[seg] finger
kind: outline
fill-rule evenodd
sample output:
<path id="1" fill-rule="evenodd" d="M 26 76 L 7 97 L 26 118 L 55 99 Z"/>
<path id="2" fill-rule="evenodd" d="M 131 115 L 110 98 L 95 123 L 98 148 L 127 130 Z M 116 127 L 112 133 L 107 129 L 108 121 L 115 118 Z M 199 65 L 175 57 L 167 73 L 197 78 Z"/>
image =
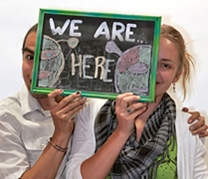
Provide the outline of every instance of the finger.
<path id="1" fill-rule="evenodd" d="M 201 134 L 205 133 L 207 129 L 207 125 L 206 124 L 201 127 L 197 129 L 195 130 L 197 131 L 193 131 L 195 135 L 196 134 Z"/>
<path id="2" fill-rule="evenodd" d="M 61 114 L 67 113 L 71 111 L 75 108 L 75 109 L 79 109 L 78 108 L 83 106 L 86 100 L 86 98 L 82 98 L 80 97 L 79 99 L 74 101 L 70 101 L 69 103 L 65 103 L 67 104 L 62 107 L 64 108 L 62 108 L 57 112 Z"/>
<path id="3" fill-rule="evenodd" d="M 208 132 L 207 129 L 204 133 L 200 133 L 199 136 L 199 137 L 204 138 L 202 137 L 207 137 L 208 136 Z"/>
<path id="4" fill-rule="evenodd" d="M 196 119 L 197 121 L 200 116 L 200 113 L 198 112 L 189 112 L 191 115 L 188 120 L 188 122 L 189 124 L 194 122 Z"/>
<path id="5" fill-rule="evenodd" d="M 71 102 L 72 104 L 74 100 L 75 101 L 81 99 L 81 93 L 79 92 L 75 92 L 77 93 L 74 93 L 66 97 L 62 100 L 60 102 L 57 107 L 57 110 L 63 109 L 64 107 L 70 105 Z"/>
<path id="6" fill-rule="evenodd" d="M 134 94 L 130 92 L 128 93 L 124 93 L 117 96 L 116 101 L 116 106 L 120 106 L 122 104 L 123 98 Z"/>
<path id="7" fill-rule="evenodd" d="M 147 107 L 147 103 L 136 102 L 138 103 L 133 103 L 127 108 L 130 108 L 132 112 L 133 111 L 137 110 L 141 108 L 146 108 Z"/>
<path id="8" fill-rule="evenodd" d="M 146 109 L 146 105 L 144 103 L 140 103 L 139 105 L 138 103 L 136 110 L 135 108 L 131 111 L 132 112 L 127 114 L 129 114 L 131 118 L 135 119 L 136 118 L 143 113 Z"/>
<path id="9" fill-rule="evenodd" d="M 82 109 L 84 105 L 79 105 L 79 106 L 72 108 L 66 112 L 65 111 L 64 113 L 60 111 L 56 114 L 63 120 L 69 120 L 73 119 L 78 112 Z"/>
<path id="10" fill-rule="evenodd" d="M 138 102 L 140 100 L 140 96 L 138 96 L 131 94 L 133 95 L 124 96 L 121 101 L 120 107 L 124 109 L 125 109 L 135 102 L 136 100 Z"/>
<path id="11" fill-rule="evenodd" d="M 73 119 L 77 113 L 84 107 L 84 105 L 80 105 L 74 108 L 70 111 L 67 113 L 71 113 L 69 115 L 73 116 Z"/>
<path id="12" fill-rule="evenodd" d="M 206 128 L 205 119 L 203 116 L 200 116 L 197 120 L 197 122 L 193 124 L 189 127 L 191 131 L 196 130 L 197 130 L 203 126 L 205 126 Z"/>
<path id="13" fill-rule="evenodd" d="M 189 112 L 189 108 L 188 107 L 184 107 L 183 106 L 182 111 L 187 112 Z"/>
<path id="14" fill-rule="evenodd" d="M 56 105 L 57 105 L 57 101 L 56 103 L 55 98 L 63 93 L 63 90 L 61 89 L 55 89 L 55 90 L 49 93 L 48 96 L 49 105 L 52 107 Z"/>
<path id="15" fill-rule="evenodd" d="M 194 135 L 198 134 L 202 133 L 201 134 L 205 133 L 207 129 L 207 125 L 205 125 L 195 130 L 192 130 L 192 134 Z"/>

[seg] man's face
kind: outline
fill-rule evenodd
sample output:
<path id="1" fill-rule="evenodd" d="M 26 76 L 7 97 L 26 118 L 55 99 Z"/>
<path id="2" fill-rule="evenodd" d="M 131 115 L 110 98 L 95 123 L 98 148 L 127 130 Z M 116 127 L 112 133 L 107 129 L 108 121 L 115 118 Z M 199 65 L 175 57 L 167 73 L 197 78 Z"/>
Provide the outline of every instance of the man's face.
<path id="1" fill-rule="evenodd" d="M 32 32 L 30 33 L 29 33 L 26 39 L 24 48 L 23 49 L 23 57 L 22 70 L 24 81 L 29 91 L 30 91 L 30 89 L 32 78 L 32 73 L 33 65 L 34 53 L 36 41 L 36 32 Z M 41 99 L 47 97 L 47 95 L 31 94 L 33 97 L 37 99 Z"/>

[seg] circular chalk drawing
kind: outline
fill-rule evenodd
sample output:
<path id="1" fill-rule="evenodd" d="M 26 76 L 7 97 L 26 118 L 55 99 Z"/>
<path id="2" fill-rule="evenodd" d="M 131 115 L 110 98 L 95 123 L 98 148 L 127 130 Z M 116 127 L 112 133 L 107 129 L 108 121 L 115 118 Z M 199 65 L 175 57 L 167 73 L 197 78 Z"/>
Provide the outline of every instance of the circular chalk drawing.
<path id="1" fill-rule="evenodd" d="M 115 53 L 119 55 L 120 56 L 117 62 L 115 70 L 115 89 L 117 93 L 132 92 L 135 94 L 140 95 L 147 95 L 147 94 L 149 90 L 148 85 L 149 87 L 148 81 L 149 83 L 149 76 L 151 56 L 151 45 L 138 45 L 128 49 L 124 52 L 121 51 L 114 42 L 115 41 L 111 41 L 106 44 L 106 51 L 109 53 Z"/>
<path id="2" fill-rule="evenodd" d="M 65 63 L 64 57 L 62 53 L 60 45 L 53 39 L 51 37 L 43 35 L 43 41 L 42 46 L 41 55 L 39 67 L 38 84 L 39 87 L 56 87 L 55 85 L 59 79 L 60 74 L 62 71 L 64 67 Z"/>

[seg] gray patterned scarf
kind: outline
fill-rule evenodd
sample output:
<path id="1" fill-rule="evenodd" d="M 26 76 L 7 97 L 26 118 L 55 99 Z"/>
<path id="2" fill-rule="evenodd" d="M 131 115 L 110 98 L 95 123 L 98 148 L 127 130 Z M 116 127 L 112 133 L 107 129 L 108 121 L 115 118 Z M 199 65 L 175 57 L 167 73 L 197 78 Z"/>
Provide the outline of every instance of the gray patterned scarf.
<path id="1" fill-rule="evenodd" d="M 169 155 L 165 152 L 168 148 L 167 142 L 169 139 L 173 141 L 172 139 L 175 134 L 175 124 L 176 110 L 175 103 L 167 93 L 165 93 L 161 101 L 157 107 L 147 121 L 144 128 L 141 138 L 139 142 L 136 141 L 136 134 L 135 132 L 131 135 L 122 149 L 112 168 L 110 172 L 111 177 L 117 179 L 131 178 L 132 179 L 136 178 L 145 179 L 154 178 L 157 167 L 162 161 L 157 161 L 158 156 L 163 155 Z M 96 118 L 95 123 L 96 151 L 101 147 L 116 128 L 118 123 L 117 124 L 116 116 L 114 108 L 116 102 L 112 100 L 108 100 L 100 110 Z M 166 157 L 162 156 L 162 160 Z"/>

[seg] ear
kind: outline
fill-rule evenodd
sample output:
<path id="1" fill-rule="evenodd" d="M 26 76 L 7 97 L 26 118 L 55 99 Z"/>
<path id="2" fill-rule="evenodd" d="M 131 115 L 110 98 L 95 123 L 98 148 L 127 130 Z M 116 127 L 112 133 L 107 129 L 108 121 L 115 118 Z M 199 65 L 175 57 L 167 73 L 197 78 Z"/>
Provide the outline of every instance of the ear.
<path id="1" fill-rule="evenodd" d="M 180 70 L 176 75 L 172 83 L 176 83 L 179 79 L 182 73 L 182 70 Z"/>

